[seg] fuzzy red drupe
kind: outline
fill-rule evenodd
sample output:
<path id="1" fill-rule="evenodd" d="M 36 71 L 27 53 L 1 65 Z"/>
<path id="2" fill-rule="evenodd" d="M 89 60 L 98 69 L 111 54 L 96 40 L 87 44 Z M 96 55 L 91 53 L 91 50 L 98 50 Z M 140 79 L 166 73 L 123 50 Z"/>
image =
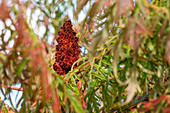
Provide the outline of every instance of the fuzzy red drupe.
<path id="1" fill-rule="evenodd" d="M 71 20 L 67 20 L 61 28 L 61 31 L 58 32 L 58 36 L 56 40 L 58 44 L 59 45 L 56 45 L 55 61 L 53 65 L 53 69 L 57 72 L 57 74 L 61 75 L 65 75 L 66 74 L 70 71 L 72 66 L 75 61 L 79 59 L 79 57 L 81 50 L 80 52 L 80 47 L 77 42 L 79 41 L 79 37 L 76 37 L 76 33 L 72 28 Z M 78 66 L 78 64 L 77 63 L 74 67 L 74 68 Z"/>

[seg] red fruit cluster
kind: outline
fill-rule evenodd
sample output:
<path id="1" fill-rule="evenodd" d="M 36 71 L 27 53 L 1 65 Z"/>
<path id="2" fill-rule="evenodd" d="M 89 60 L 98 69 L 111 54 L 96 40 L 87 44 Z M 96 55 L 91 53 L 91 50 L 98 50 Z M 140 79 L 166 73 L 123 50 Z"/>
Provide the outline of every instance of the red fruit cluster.
<path id="1" fill-rule="evenodd" d="M 71 69 L 72 65 L 75 61 L 79 59 L 79 57 L 81 50 L 80 52 L 80 47 L 77 42 L 80 40 L 78 39 L 80 38 L 76 37 L 76 33 L 72 28 L 71 20 L 67 20 L 61 28 L 61 31 L 58 32 L 58 36 L 56 40 L 58 44 L 59 45 L 56 45 L 55 61 L 53 65 L 53 69 L 58 73 L 56 74 L 63 75 L 64 75 L 68 73 Z M 74 67 L 74 68 L 77 67 L 78 64 L 77 63 Z"/>

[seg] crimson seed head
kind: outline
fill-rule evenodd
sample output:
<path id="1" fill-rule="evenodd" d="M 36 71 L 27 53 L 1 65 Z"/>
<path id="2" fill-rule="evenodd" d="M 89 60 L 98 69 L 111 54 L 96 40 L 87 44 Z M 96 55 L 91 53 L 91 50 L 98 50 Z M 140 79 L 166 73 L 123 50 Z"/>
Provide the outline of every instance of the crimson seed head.
<path id="1" fill-rule="evenodd" d="M 72 66 L 75 61 L 79 59 L 79 57 L 81 50 L 80 52 L 80 47 L 77 42 L 79 41 L 79 37 L 76 37 L 76 33 L 72 28 L 71 20 L 67 20 L 63 25 L 61 28 L 61 31 L 58 32 L 58 36 L 56 40 L 58 44 L 59 45 L 56 45 L 55 61 L 53 65 L 53 69 L 57 72 L 57 74 L 61 75 L 65 75 L 66 74 L 70 71 Z M 74 67 L 74 68 L 77 67 L 77 63 Z"/>

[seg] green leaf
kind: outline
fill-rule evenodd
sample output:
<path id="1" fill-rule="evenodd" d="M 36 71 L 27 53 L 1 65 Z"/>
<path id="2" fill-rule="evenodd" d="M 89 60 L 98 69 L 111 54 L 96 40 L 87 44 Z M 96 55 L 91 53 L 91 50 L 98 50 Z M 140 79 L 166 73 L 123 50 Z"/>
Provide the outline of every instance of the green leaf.
<path id="1" fill-rule="evenodd" d="M 102 62 L 103 63 L 107 65 L 110 65 L 110 61 L 109 63 L 108 61 L 103 59 Z"/>
<path id="2" fill-rule="evenodd" d="M 28 61 L 27 58 L 24 58 L 18 66 L 16 70 L 16 73 L 19 75 L 23 69 L 27 62 Z"/>
<path id="3" fill-rule="evenodd" d="M 8 113 L 8 111 L 6 107 L 7 106 L 3 106 L 3 109 L 4 113 Z"/>
<path id="4" fill-rule="evenodd" d="M 71 101 L 71 103 L 74 107 L 77 113 L 84 113 L 85 112 L 83 108 L 82 109 L 82 105 L 81 102 L 77 100 L 77 98 L 73 95 L 72 94 L 70 91 L 69 92 L 65 86 L 65 89 L 66 93 Z"/>
<path id="5" fill-rule="evenodd" d="M 97 73 L 92 73 L 94 76 L 103 80 L 107 80 L 106 79 L 103 75 L 95 74 Z"/>
<path id="6" fill-rule="evenodd" d="M 0 54 L 0 60 L 6 61 L 7 57 L 3 54 Z"/>

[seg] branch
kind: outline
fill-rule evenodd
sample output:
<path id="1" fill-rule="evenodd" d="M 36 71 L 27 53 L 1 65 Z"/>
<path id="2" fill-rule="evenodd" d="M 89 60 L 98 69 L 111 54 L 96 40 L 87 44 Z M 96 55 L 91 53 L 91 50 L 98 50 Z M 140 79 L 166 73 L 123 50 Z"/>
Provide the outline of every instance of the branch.
<path id="1" fill-rule="evenodd" d="M 3 85 L 2 85 L 4 88 L 8 88 L 14 90 L 23 91 L 23 88 L 13 87 L 15 86 L 11 86 L 7 85 L 9 86 Z"/>

